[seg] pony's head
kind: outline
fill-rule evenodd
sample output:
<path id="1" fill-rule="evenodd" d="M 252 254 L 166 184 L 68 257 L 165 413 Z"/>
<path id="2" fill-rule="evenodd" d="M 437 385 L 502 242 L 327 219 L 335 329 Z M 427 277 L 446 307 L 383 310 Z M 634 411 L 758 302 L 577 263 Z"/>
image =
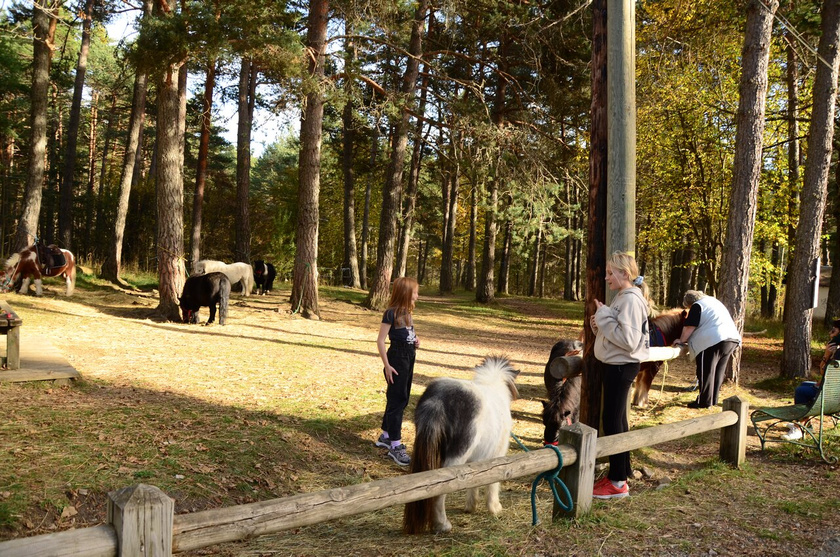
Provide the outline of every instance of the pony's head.
<path id="1" fill-rule="evenodd" d="M 515 381 L 520 372 L 513 367 L 509 359 L 504 356 L 496 355 L 485 358 L 475 369 L 475 378 L 476 382 L 491 383 L 489 382 L 500 381 L 509 389 L 512 401 L 518 399 L 518 392 Z"/>
<path id="2" fill-rule="evenodd" d="M 549 402 L 542 401 L 543 406 L 542 419 L 544 427 L 543 443 L 548 444 L 557 444 L 560 428 L 567 425 L 571 425 L 579 420 L 579 413 L 582 376 L 578 375 L 557 383 L 551 395 Z"/>

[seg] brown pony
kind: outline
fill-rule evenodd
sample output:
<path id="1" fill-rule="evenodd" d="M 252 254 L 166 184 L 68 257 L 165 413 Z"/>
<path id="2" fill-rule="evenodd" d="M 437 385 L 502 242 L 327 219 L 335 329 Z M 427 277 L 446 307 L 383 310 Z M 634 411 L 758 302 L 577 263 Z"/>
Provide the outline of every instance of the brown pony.
<path id="1" fill-rule="evenodd" d="M 54 245 L 46 246 L 35 244 L 11 256 L 5 263 L 5 270 L 0 272 L 0 287 L 6 292 L 21 276 L 23 280 L 19 293 L 24 295 L 28 290 L 30 279 L 34 279 L 36 290 L 36 296 L 42 296 L 42 277 L 52 277 L 63 276 L 66 284 L 66 295 L 71 296 L 74 290 L 76 275 L 76 269 L 74 256 L 70 251 L 61 249 Z"/>
<path id="2" fill-rule="evenodd" d="M 648 322 L 657 329 L 651 332 L 651 339 L 658 338 L 660 342 L 651 342 L 651 346 L 671 346 L 674 340 L 679 339 L 682 333 L 683 325 L 686 315 L 686 310 L 674 309 L 660 314 Z M 643 408 L 647 405 L 649 391 L 655 377 L 663 362 L 645 362 L 641 363 L 639 372 L 635 380 L 632 405 Z"/>

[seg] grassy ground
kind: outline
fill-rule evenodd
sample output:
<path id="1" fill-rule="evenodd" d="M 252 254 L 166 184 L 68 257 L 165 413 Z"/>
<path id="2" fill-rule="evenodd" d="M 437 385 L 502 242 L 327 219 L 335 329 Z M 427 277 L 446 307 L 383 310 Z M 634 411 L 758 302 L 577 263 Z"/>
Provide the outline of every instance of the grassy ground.
<path id="1" fill-rule="evenodd" d="M 178 514 L 371 481 L 404 473 L 374 445 L 384 405 L 384 383 L 374 341 L 381 316 L 360 307 L 365 292 L 326 288 L 321 291 L 322 321 L 310 321 L 290 314 L 287 288 L 262 298 L 234 295 L 227 326 L 203 327 L 161 322 L 152 317 L 157 301 L 150 291 L 127 292 L 85 276 L 72 299 L 61 296 L 59 283 L 49 283 L 45 298 L 8 294 L 7 299 L 23 319 L 22 342 L 41 334 L 56 345 L 85 378 L 66 388 L 41 383 L 0 384 L 4 420 L 0 425 L 0 540 L 103 523 L 107 492 L 139 482 L 158 486 L 175 499 Z M 543 486 L 538 492 L 539 526 L 531 527 L 530 478 L 503 483 L 501 517 L 463 513 L 463 494 L 448 497 L 453 531 L 447 535 L 406 537 L 400 534 L 401 508 L 392 508 L 252 540 L 195 551 L 193 555 L 755 555 L 818 555 L 826 540 L 838 537 L 837 467 L 823 464 L 813 453 L 777 444 L 762 454 L 753 434 L 743 470 L 731 470 L 717 462 L 717 434 L 708 434 L 635 451 L 633 465 L 646 468 L 652 477 L 631 481 L 632 498 L 596 504 L 590 516 L 580 521 L 551 523 L 551 493 Z M 488 307 L 475 304 L 467 294 L 444 298 L 422 292 L 415 319 L 422 342 L 404 434 L 409 449 L 413 443 L 412 406 L 428 382 L 439 376 L 467 377 L 486 354 L 507 354 L 520 370 L 520 399 L 514 403 L 515 434 L 528 446 L 537 447 L 542 434 L 539 416 L 544 391 L 542 373 L 550 347 L 559 338 L 577 336 L 582 320 L 582 304 L 510 297 Z M 725 384 L 723 397 L 739 394 L 753 406 L 789 403 L 796 382 L 776 379 L 782 341 L 762 335 L 746 338 L 741 385 Z M 684 406 L 694 395 L 684 391 L 693 379 L 693 363 L 680 360 L 656 380 L 650 409 L 631 413 L 631 428 L 672 422 L 698 415 Z M 840 454 L 840 445 L 834 437 L 830 447 Z"/>

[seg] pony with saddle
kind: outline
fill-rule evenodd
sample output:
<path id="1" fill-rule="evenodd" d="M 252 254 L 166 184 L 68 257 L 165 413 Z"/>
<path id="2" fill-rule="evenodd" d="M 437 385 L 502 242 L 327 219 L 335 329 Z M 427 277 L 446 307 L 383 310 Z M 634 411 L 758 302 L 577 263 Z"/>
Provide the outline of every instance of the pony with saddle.
<path id="1" fill-rule="evenodd" d="M 248 297 L 255 286 L 253 268 L 248 263 L 238 262 L 231 264 L 227 264 L 221 261 L 211 260 L 201 260 L 196 263 L 194 269 L 194 274 L 199 275 L 214 272 L 220 272 L 226 275 L 232 286 L 240 282 L 244 297 Z"/>
<path id="2" fill-rule="evenodd" d="M 36 296 L 43 296 L 42 277 L 63 277 L 66 285 L 66 295 L 71 296 L 74 291 L 76 276 L 75 258 L 71 252 L 52 245 L 47 246 L 40 242 L 36 243 L 14 254 L 5 262 L 5 270 L 0 271 L 0 283 L 6 291 L 19 279 L 23 280 L 18 292 L 23 295 L 28 291 L 30 280 L 34 280 L 36 291 Z"/>
<path id="3" fill-rule="evenodd" d="M 415 445 L 410 472 L 415 473 L 500 457 L 507 453 L 512 426 L 511 403 L 519 395 L 514 382 L 519 373 L 506 357 L 494 356 L 485 359 L 475 370 L 473 380 L 442 378 L 433 380 L 420 398 L 415 411 L 414 420 L 416 427 Z M 433 498 L 406 503 L 402 528 L 406 534 L 417 534 L 430 530 L 440 533 L 451 531 L 451 526 L 445 511 L 445 494 Z M 498 515 L 502 509 L 499 499 L 499 483 L 487 486 L 486 505 L 491 514 Z M 478 487 L 467 490 L 466 512 L 475 512 L 479 493 Z"/>
<path id="4" fill-rule="evenodd" d="M 683 325 L 687 315 L 686 311 L 681 309 L 673 309 L 661 313 L 657 316 L 649 320 L 651 347 L 662 346 L 671 346 L 674 341 L 679 339 L 682 333 Z M 634 389 L 632 399 L 632 405 L 642 408 L 647 406 L 649 392 L 654 379 L 662 365 L 662 361 L 657 362 L 645 362 L 641 363 L 639 372 L 634 383 Z"/>

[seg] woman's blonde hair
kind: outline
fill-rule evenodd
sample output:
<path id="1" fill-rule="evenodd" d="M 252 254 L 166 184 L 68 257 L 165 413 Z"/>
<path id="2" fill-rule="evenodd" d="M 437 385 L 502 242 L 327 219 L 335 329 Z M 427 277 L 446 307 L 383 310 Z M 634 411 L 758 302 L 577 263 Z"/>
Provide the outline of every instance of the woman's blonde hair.
<path id="1" fill-rule="evenodd" d="M 388 307 L 395 310 L 395 322 L 402 320 L 401 325 L 408 326 L 410 323 L 410 315 L 413 311 L 415 306 L 413 295 L 418 288 L 418 281 L 409 277 L 400 277 L 394 280 Z"/>
<path id="2" fill-rule="evenodd" d="M 606 262 L 614 271 L 617 270 L 625 272 L 631 282 L 639 275 L 639 270 L 638 265 L 633 255 L 625 252 L 615 251 Z"/>
<path id="3" fill-rule="evenodd" d="M 650 294 L 650 289 L 648 285 L 644 280 L 644 277 L 639 276 L 639 267 L 633 255 L 625 252 L 615 251 L 606 263 L 615 271 L 618 270 L 626 273 L 629 280 L 632 284 L 640 289 L 648 305 L 648 311 L 649 317 L 655 317 L 658 313 Z"/>

